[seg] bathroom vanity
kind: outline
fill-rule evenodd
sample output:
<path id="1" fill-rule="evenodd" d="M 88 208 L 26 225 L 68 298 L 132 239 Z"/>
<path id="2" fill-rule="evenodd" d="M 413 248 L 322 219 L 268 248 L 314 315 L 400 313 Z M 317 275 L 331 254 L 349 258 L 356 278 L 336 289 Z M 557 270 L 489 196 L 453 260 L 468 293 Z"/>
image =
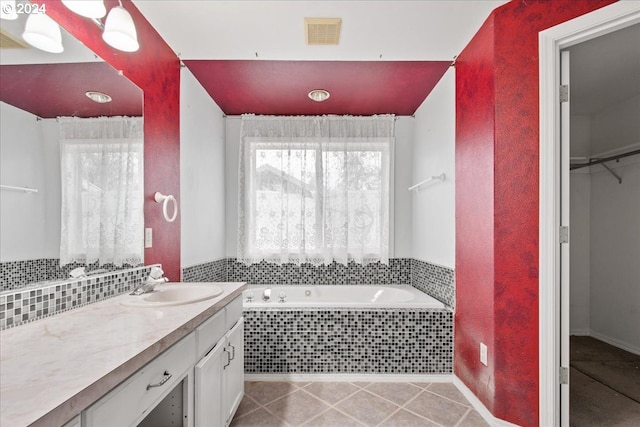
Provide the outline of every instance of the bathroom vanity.
<path id="1" fill-rule="evenodd" d="M 204 301 L 174 306 L 152 307 L 130 307 L 125 304 L 130 295 L 123 295 L 1 332 L 0 425 L 85 427 L 182 425 L 188 427 L 228 425 L 242 398 L 244 389 L 242 292 L 247 286 L 243 283 L 215 283 L 224 290 L 219 296 Z"/>

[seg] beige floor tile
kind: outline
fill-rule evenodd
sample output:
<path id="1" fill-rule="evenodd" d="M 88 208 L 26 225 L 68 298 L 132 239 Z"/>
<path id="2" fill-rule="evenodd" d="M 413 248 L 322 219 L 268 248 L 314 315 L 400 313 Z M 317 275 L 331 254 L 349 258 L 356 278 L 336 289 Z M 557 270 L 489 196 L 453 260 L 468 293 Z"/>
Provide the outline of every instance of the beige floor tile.
<path id="1" fill-rule="evenodd" d="M 259 406 L 252 398 L 245 394 L 237 409 L 234 417 L 239 418 L 259 408 Z"/>
<path id="2" fill-rule="evenodd" d="M 265 406 L 266 409 L 277 417 L 293 425 L 300 425 L 323 412 L 330 407 L 305 391 L 299 389 L 291 394 L 285 396 Z"/>
<path id="3" fill-rule="evenodd" d="M 229 427 L 285 427 L 290 425 L 278 419 L 264 409 L 261 408 L 240 418 L 234 418 Z"/>
<path id="4" fill-rule="evenodd" d="M 363 390 L 362 390 L 335 405 L 336 408 L 356 419 L 368 426 L 375 426 L 381 422 L 398 409 L 398 406 Z"/>
<path id="5" fill-rule="evenodd" d="M 304 424 L 304 427 L 361 427 L 364 425 L 344 414 L 334 409 L 330 409 L 323 413 Z"/>
<path id="6" fill-rule="evenodd" d="M 482 417 L 478 412 L 474 410 L 470 410 L 464 418 L 460 424 L 458 424 L 458 427 L 491 427 Z"/>
<path id="7" fill-rule="evenodd" d="M 293 392 L 299 388 L 290 382 L 272 382 L 268 381 L 264 382 L 257 382 L 249 381 L 245 383 L 245 393 L 258 403 L 262 405 L 266 404 Z"/>
<path id="8" fill-rule="evenodd" d="M 353 382 L 351 383 L 359 387 L 363 388 L 372 383 L 370 382 Z"/>
<path id="9" fill-rule="evenodd" d="M 431 384 L 432 383 L 424 382 L 413 382 L 410 384 L 412 384 L 419 387 L 424 389 L 425 388 L 429 387 Z"/>
<path id="10" fill-rule="evenodd" d="M 427 389 L 432 392 L 444 397 L 448 398 L 462 404 L 466 406 L 471 406 L 467 399 L 463 395 L 454 384 L 450 383 L 432 383 Z"/>
<path id="11" fill-rule="evenodd" d="M 359 390 L 360 388 L 350 383 L 342 382 L 315 382 L 305 387 L 304 390 L 310 393 L 324 401 L 332 405 L 336 403 Z"/>
<path id="12" fill-rule="evenodd" d="M 384 421 L 379 427 L 439 427 L 438 425 L 432 422 L 407 411 L 401 408 L 399 411 L 395 413 L 389 418 Z"/>
<path id="13" fill-rule="evenodd" d="M 407 403 L 411 399 L 420 393 L 423 389 L 408 383 L 377 382 L 366 387 L 366 390 L 377 395 L 393 402 L 401 406 Z"/>
<path id="14" fill-rule="evenodd" d="M 465 415 L 469 408 L 465 406 L 447 399 L 425 390 L 419 395 L 405 406 L 405 408 L 417 414 L 434 421 L 446 427 L 453 427 Z"/>

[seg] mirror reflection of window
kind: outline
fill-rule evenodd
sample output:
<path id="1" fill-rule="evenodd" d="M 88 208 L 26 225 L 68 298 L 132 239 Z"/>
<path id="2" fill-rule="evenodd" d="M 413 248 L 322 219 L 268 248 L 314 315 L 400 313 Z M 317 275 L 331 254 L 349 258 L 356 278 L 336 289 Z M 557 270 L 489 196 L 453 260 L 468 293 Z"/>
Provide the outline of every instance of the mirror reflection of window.
<path id="1" fill-rule="evenodd" d="M 144 225 L 143 202 L 143 122 L 141 118 L 131 117 L 104 117 L 100 118 L 60 118 L 61 182 L 61 228 L 60 265 L 66 265 L 73 262 L 87 264 L 97 263 L 101 265 L 110 264 L 120 267 L 124 265 L 137 265 L 143 263 L 143 229 Z"/>

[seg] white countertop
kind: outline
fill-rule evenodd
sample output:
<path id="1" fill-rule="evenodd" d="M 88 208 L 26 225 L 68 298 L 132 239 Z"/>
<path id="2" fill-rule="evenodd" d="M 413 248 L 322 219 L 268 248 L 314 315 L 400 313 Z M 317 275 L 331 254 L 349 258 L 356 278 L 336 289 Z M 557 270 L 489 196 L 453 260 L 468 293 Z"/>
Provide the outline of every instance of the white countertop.
<path id="1" fill-rule="evenodd" d="M 64 424 L 172 345 L 191 332 L 200 324 L 238 296 L 246 287 L 246 283 L 214 283 L 225 291 L 217 298 L 191 304 L 158 308 L 136 308 L 124 307 L 120 303 L 128 294 L 122 295 L 0 332 L 0 426 L 18 427 L 31 425 L 52 427 Z"/>

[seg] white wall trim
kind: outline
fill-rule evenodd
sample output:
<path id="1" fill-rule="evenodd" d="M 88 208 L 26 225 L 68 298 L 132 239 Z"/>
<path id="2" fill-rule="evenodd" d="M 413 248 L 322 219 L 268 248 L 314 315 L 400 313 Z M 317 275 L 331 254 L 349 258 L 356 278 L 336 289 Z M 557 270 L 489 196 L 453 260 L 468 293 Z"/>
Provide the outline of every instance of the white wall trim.
<path id="1" fill-rule="evenodd" d="M 517 425 L 495 417 L 474 394 L 458 377 L 454 375 L 453 383 L 470 403 L 489 425 L 496 427 L 517 427 Z"/>
<path id="2" fill-rule="evenodd" d="M 638 347 L 633 344 L 622 341 L 608 336 L 599 332 L 590 329 L 586 335 L 590 336 L 611 345 L 621 349 L 635 354 L 640 356 L 640 347 Z"/>
<path id="3" fill-rule="evenodd" d="M 560 415 L 560 389 L 558 385 L 558 374 L 560 349 L 559 298 L 559 243 L 558 238 L 560 195 L 559 105 L 558 96 L 560 50 L 570 46 L 640 22 L 640 2 L 621 1 L 553 27 L 539 33 L 540 120 L 539 257 L 539 425 L 550 426 L 559 425 Z"/>
<path id="4" fill-rule="evenodd" d="M 297 374 L 293 373 L 289 374 L 245 374 L 245 381 L 281 381 L 304 382 L 308 381 L 319 382 L 419 382 L 442 383 L 451 383 L 453 379 L 453 374 L 432 375 L 430 374 L 347 374 L 342 373 L 338 374 Z"/>

